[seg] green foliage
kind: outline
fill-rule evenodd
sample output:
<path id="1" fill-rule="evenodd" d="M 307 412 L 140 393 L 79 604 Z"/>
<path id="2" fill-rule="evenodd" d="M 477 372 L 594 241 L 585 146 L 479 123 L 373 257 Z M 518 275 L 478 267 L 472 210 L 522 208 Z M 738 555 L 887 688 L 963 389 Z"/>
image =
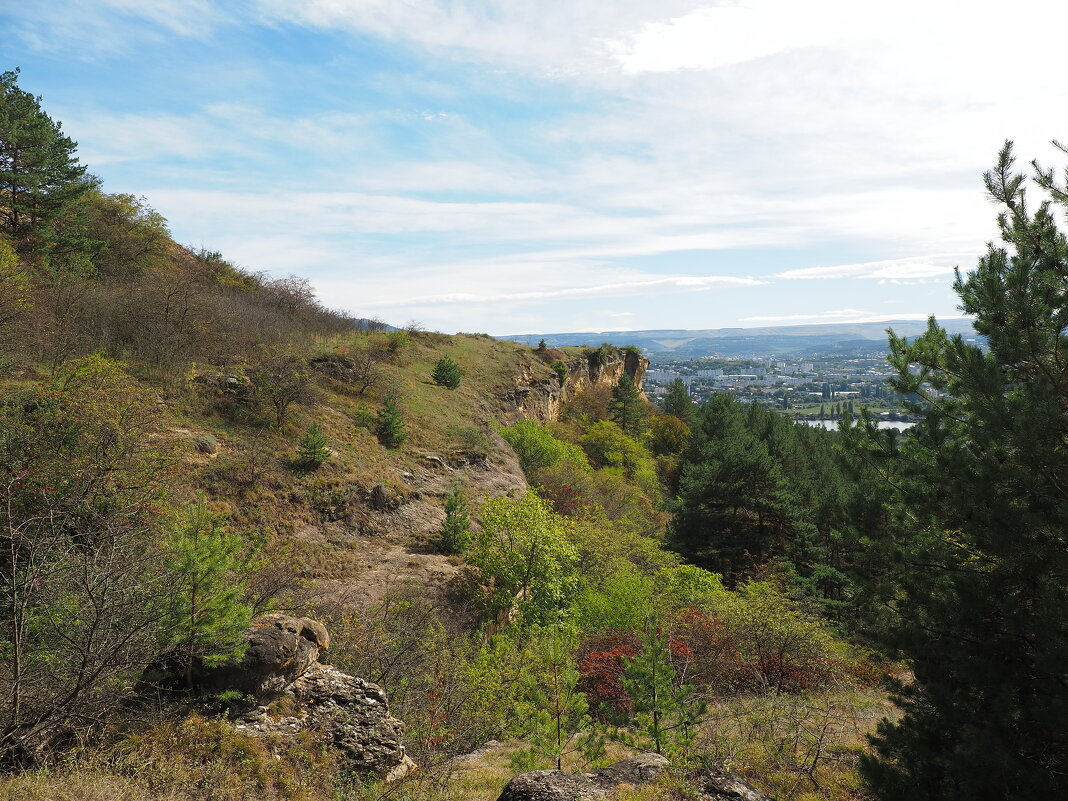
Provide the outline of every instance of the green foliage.
<path id="1" fill-rule="evenodd" d="M 377 414 L 375 422 L 375 433 L 381 444 L 390 449 L 397 449 L 405 442 L 408 436 L 404 420 L 403 414 L 398 405 L 396 395 L 392 392 L 387 394 Z"/>
<path id="2" fill-rule="evenodd" d="M 689 425 L 692 421 L 697 408 L 685 384 L 681 378 L 677 378 L 668 384 L 663 403 L 663 410 L 665 414 L 679 419 Z"/>
<path id="3" fill-rule="evenodd" d="M 697 734 L 697 726 L 707 711 L 707 705 L 697 697 L 696 688 L 686 682 L 684 672 L 677 667 L 668 636 L 656 617 L 651 616 L 646 621 L 641 633 L 641 650 L 635 659 L 625 659 L 622 681 L 623 688 L 632 703 L 633 721 L 629 729 L 617 730 L 616 736 L 632 747 L 647 749 L 650 745 L 655 752 L 684 758 L 690 754 Z"/>
<path id="4" fill-rule="evenodd" d="M 839 434 L 796 424 L 757 403 L 746 409 L 729 395 L 716 395 L 702 407 L 681 458 L 674 515 L 669 535 L 672 545 L 696 563 L 722 573 L 733 581 L 753 575 L 758 567 L 772 565 L 805 594 L 819 598 L 830 614 L 869 614 L 876 603 L 857 597 L 861 563 L 870 564 L 870 555 L 862 554 L 861 537 L 878 532 L 887 524 L 881 503 L 886 491 L 877 489 L 874 468 L 832 447 Z"/>
<path id="5" fill-rule="evenodd" d="M 316 423 L 312 423 L 300 440 L 297 458 L 297 464 L 304 470 L 317 470 L 330 458 L 331 454 L 327 439 L 320 426 Z"/>
<path id="6" fill-rule="evenodd" d="M 566 382 L 569 375 L 570 369 L 568 365 L 564 360 L 556 359 L 549 363 L 550 368 L 556 373 L 560 386 L 563 386 Z"/>
<path id="7" fill-rule="evenodd" d="M 486 601 L 493 612 L 519 607 L 525 621 L 532 623 L 554 620 L 560 612 L 567 609 L 575 595 L 578 578 L 575 571 L 578 555 L 567 536 L 567 524 L 532 491 L 518 499 L 499 498 L 488 501 L 481 510 L 481 529 L 475 535 L 467 556 L 469 562 L 480 570 L 486 582 L 493 582 L 486 589 Z"/>
<path id="8" fill-rule="evenodd" d="M 501 430 L 502 437 L 515 449 L 522 468 L 528 475 L 556 464 L 560 459 L 565 459 L 577 465 L 585 465 L 588 470 L 588 463 L 585 456 L 579 448 L 554 437 L 550 429 L 533 419 L 519 420 L 514 426 Z"/>
<path id="9" fill-rule="evenodd" d="M 652 469 L 649 453 L 640 442 L 629 436 L 616 423 L 608 421 L 599 421 L 591 426 L 587 433 L 580 438 L 580 442 L 588 455 L 592 464 L 600 468 L 609 467 L 622 469 L 631 477 L 640 471 Z"/>
<path id="10" fill-rule="evenodd" d="M 458 388 L 461 382 L 462 375 L 459 367 L 453 359 L 449 355 L 444 355 L 438 361 L 432 371 L 432 378 L 436 384 L 443 386 L 451 390 Z"/>
<path id="11" fill-rule="evenodd" d="M 170 579 L 158 541 L 159 512 L 166 461 L 151 450 L 153 426 L 158 414 L 155 399 L 137 387 L 118 363 L 96 355 L 71 364 L 51 388 L 7 394 L 0 402 L 0 571 L 0 691 L 6 702 L 0 706 L 0 761 L 16 760 L 109 718 L 117 711 L 142 670 L 156 655 Z"/>
<path id="12" fill-rule="evenodd" d="M 442 552 L 448 554 L 461 554 L 468 548 L 472 537 L 466 497 L 460 487 L 454 487 L 447 495 L 444 506 L 445 516 L 440 535 L 439 546 Z"/>
<path id="13" fill-rule="evenodd" d="M 17 87 L 18 70 L 0 73 L 0 199 L 0 232 L 20 243 L 34 237 L 39 245 L 49 226 L 92 185 L 85 180 L 85 167 L 79 164 L 75 153 L 76 143 L 62 133 L 60 125 L 41 110 L 40 99 Z"/>
<path id="14" fill-rule="evenodd" d="M 526 722 L 524 737 L 530 746 L 519 750 L 512 756 L 513 769 L 527 770 L 538 766 L 535 760 L 544 759 L 562 771 L 564 758 L 573 753 L 581 753 L 585 765 L 604 755 L 604 741 L 593 726 L 584 694 L 578 690 L 579 674 L 575 662 L 577 639 L 572 631 L 556 623 L 535 640 L 540 664 L 526 676 L 524 695 L 515 709 L 517 717 Z"/>
<path id="15" fill-rule="evenodd" d="M 94 189 L 87 194 L 88 204 L 87 235 L 98 243 L 92 255 L 93 266 L 99 275 L 128 277 L 161 265 L 172 245 L 166 219 L 149 205 L 145 198 L 126 194 L 108 195 Z"/>
<path id="16" fill-rule="evenodd" d="M 898 686 L 896 702 L 905 714 L 895 723 L 884 722 L 876 739 L 877 756 L 864 758 L 862 769 L 879 799 L 1068 798 L 1068 755 L 1064 735 L 1068 704 L 1064 665 L 1068 664 L 1068 552 L 1063 541 L 1068 525 L 1068 468 L 1063 447 L 1068 438 L 1066 406 L 1068 303 L 1063 289 L 1068 242 L 1056 226 L 1055 211 L 1068 205 L 1068 192 L 1036 164 L 1035 181 L 1050 198 L 1031 211 L 1024 200 L 1025 177 L 1015 172 L 1011 143 L 1007 143 L 985 181 L 990 196 L 1004 208 L 997 221 L 1005 247 L 990 245 L 973 272 L 957 276 L 954 288 L 984 342 L 982 346 L 951 337 L 931 319 L 927 332 L 913 341 L 891 335 L 891 361 L 897 373 L 893 389 L 915 399 L 913 409 L 924 418 L 901 443 L 869 430 L 868 459 L 878 459 L 898 500 L 899 522 L 880 544 L 890 555 L 893 619 L 887 645 L 908 655 L 916 682 Z"/>
<path id="17" fill-rule="evenodd" d="M 690 434 L 690 428 L 678 417 L 667 415 L 663 415 L 652 420 L 648 438 L 649 446 L 653 453 L 659 455 L 672 455 L 680 453 L 687 444 Z"/>
<path id="18" fill-rule="evenodd" d="M 249 557 L 245 543 L 240 536 L 229 532 L 209 510 L 202 492 L 182 510 L 169 549 L 169 567 L 176 577 L 176 584 L 169 608 L 169 620 L 165 630 L 169 636 L 169 645 L 179 657 L 190 688 L 192 684 L 192 670 L 198 661 L 208 665 L 217 664 L 238 656 L 241 637 L 251 621 L 252 611 L 242 600 Z"/>
<path id="19" fill-rule="evenodd" d="M 642 436 L 648 425 L 648 415 L 644 400 L 629 374 L 623 373 L 612 390 L 612 399 L 608 406 L 609 419 L 617 424 L 628 435 L 636 438 Z"/>
<path id="20" fill-rule="evenodd" d="M 0 235 L 0 357 L 4 356 L 16 333 L 16 324 L 23 313 L 31 305 L 29 276 L 23 267 L 14 249 L 5 236 Z"/>

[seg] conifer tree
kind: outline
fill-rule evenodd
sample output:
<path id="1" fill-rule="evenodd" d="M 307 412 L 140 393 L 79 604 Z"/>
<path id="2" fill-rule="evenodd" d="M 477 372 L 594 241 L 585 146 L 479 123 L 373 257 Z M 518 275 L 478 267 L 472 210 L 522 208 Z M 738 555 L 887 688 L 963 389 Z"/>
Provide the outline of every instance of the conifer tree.
<path id="1" fill-rule="evenodd" d="M 612 399 L 608 406 L 609 418 L 618 425 L 628 435 L 637 438 L 644 432 L 647 426 L 647 415 L 643 399 L 629 374 L 623 373 L 612 390 Z"/>
<path id="2" fill-rule="evenodd" d="M 375 424 L 375 431 L 378 439 L 386 447 L 392 449 L 399 448 L 408 437 L 403 415 L 398 405 L 395 393 L 390 392 L 386 396 L 383 403 L 377 414 Z"/>
<path id="3" fill-rule="evenodd" d="M 19 88 L 17 84 L 18 69 L 0 74 L 0 231 L 19 243 L 40 232 L 93 185 L 85 179 L 85 167 L 79 164 L 75 153 L 76 143 L 62 133 L 61 126 L 41 110 L 40 99 Z"/>
<path id="4" fill-rule="evenodd" d="M 573 632 L 555 622 L 540 645 L 541 669 L 528 674 L 527 700 L 517 710 L 520 717 L 529 721 L 525 739 L 533 745 L 521 755 L 521 760 L 532 755 L 546 758 L 554 763 L 557 770 L 562 770 L 564 757 L 574 752 L 580 752 L 588 762 L 601 756 L 604 750 L 604 739 L 594 726 L 585 696 L 578 688 L 580 675 L 575 662 L 577 639 Z"/>
<path id="5" fill-rule="evenodd" d="M 448 494 L 444 505 L 445 517 L 441 530 L 440 541 L 441 550 L 447 554 L 459 554 L 464 552 L 470 543 L 471 537 L 470 522 L 466 497 L 460 487 L 454 487 Z"/>
<path id="6" fill-rule="evenodd" d="M 171 567 L 177 577 L 176 590 L 171 600 L 169 631 L 173 648 L 183 665 L 188 686 L 192 687 L 192 672 L 196 663 L 217 664 L 237 655 L 242 635 L 251 621 L 251 608 L 242 601 L 247 555 L 242 538 L 226 530 L 208 510 L 204 496 L 201 492 L 194 501 L 185 507 L 171 547 Z"/>
<path id="7" fill-rule="evenodd" d="M 619 739 L 634 747 L 645 748 L 651 745 L 657 754 L 687 754 L 693 744 L 698 723 L 707 710 L 707 705 L 697 698 L 695 687 L 686 683 L 683 676 L 678 675 L 673 661 L 670 641 L 656 616 L 650 616 L 641 633 L 643 648 L 633 660 L 626 660 L 621 684 L 633 703 L 635 731 L 629 732 L 623 731 Z"/>
<path id="8" fill-rule="evenodd" d="M 316 470 L 324 464 L 331 456 L 331 452 L 327 445 L 327 439 L 321 428 L 317 423 L 312 423 L 305 435 L 300 439 L 298 454 L 298 464 L 306 470 Z"/>
<path id="9" fill-rule="evenodd" d="M 447 355 L 443 355 L 438 361 L 432 371 L 432 378 L 436 384 L 443 386 L 451 390 L 458 388 L 461 382 L 461 372 L 459 367 L 453 359 Z"/>
<path id="10" fill-rule="evenodd" d="M 897 687 L 897 702 L 904 714 L 896 723 L 884 722 L 875 741 L 877 756 L 865 758 L 861 767 L 877 797 L 886 801 L 961 801 L 965 799 L 1068 798 L 1068 547 L 1064 544 L 1068 523 L 1068 343 L 1062 335 L 1068 323 L 1068 241 L 1056 227 L 1054 209 L 1068 205 L 1068 191 L 1036 165 L 1036 182 L 1052 197 L 1031 213 L 1024 202 L 1024 177 L 1014 171 L 1011 143 L 1006 143 L 995 168 L 984 177 L 988 193 L 1005 208 L 998 219 L 1003 248 L 991 244 L 973 272 L 957 276 L 954 287 L 984 344 L 949 335 L 931 319 L 927 332 L 912 342 L 890 335 L 895 391 L 918 398 L 911 410 L 924 416 L 900 445 L 872 428 L 867 432 L 884 470 L 889 469 L 902 509 L 899 537 L 885 545 L 897 555 L 891 604 L 898 613 L 888 643 L 910 657 L 916 681 Z"/>
<path id="11" fill-rule="evenodd" d="M 681 378 L 677 378 L 668 384 L 663 406 L 664 413 L 678 418 L 688 425 L 692 423 L 693 416 L 696 406 L 685 385 Z"/>

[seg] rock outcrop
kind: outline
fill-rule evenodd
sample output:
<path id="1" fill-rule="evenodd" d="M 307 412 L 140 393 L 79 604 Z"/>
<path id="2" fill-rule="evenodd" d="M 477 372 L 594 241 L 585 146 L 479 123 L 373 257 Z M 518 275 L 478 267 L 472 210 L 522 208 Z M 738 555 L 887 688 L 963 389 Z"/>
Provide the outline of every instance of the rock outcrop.
<path id="1" fill-rule="evenodd" d="M 236 717 L 235 727 L 248 733 L 292 737 L 305 730 L 318 732 L 344 756 L 352 770 L 391 780 L 399 778 L 415 767 L 402 744 L 404 724 L 389 713 L 386 695 L 381 687 L 319 662 L 320 655 L 330 647 L 329 633 L 319 621 L 272 613 L 256 619 L 245 634 L 247 647 L 241 660 L 202 671 L 202 684 L 217 689 L 236 689 L 253 697 L 258 705 Z M 292 697 L 283 714 L 271 714 L 269 702 L 285 697 Z"/>
<path id="2" fill-rule="evenodd" d="M 646 753 L 616 763 L 609 767 L 583 774 L 569 774 L 553 770 L 534 771 L 518 775 L 507 784 L 497 801 L 599 801 L 610 798 L 618 788 L 639 785 L 653 780 L 669 766 L 668 760 L 659 754 Z"/>
<path id="3" fill-rule="evenodd" d="M 654 753 L 644 753 L 590 773 L 568 774 L 553 770 L 534 771 L 518 775 L 508 783 L 496 801 L 610 801 L 619 789 L 634 787 L 652 781 L 669 767 L 668 759 Z M 706 772 L 699 777 L 697 783 L 701 801 L 773 801 L 770 798 L 755 790 L 733 774 L 717 772 Z"/>
<path id="4" fill-rule="evenodd" d="M 603 350 L 599 348 L 565 358 L 568 369 L 567 376 L 562 385 L 556 374 L 540 362 L 532 362 L 523 366 L 515 380 L 515 388 L 501 398 L 516 409 L 517 417 L 536 419 L 544 423 L 559 419 L 560 409 L 564 402 L 592 386 L 613 387 L 625 372 L 639 388 L 650 360 L 636 352 L 619 349 Z"/>

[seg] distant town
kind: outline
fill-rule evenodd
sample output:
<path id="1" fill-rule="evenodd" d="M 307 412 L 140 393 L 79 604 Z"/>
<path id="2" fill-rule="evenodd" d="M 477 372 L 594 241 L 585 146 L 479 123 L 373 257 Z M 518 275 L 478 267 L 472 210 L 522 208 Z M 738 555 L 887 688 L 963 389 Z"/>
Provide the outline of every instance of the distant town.
<path id="1" fill-rule="evenodd" d="M 834 420 L 846 415 L 856 415 L 866 406 L 876 418 L 892 421 L 910 421 L 912 417 L 905 408 L 902 396 L 889 385 L 892 372 L 883 353 L 845 355 L 839 354 L 813 355 L 800 360 L 769 358 L 728 359 L 711 357 L 683 360 L 653 361 L 643 380 L 643 388 L 651 400 L 663 396 L 669 383 L 677 379 L 682 381 L 696 402 L 700 403 L 717 393 L 730 393 L 746 404 L 759 403 L 778 408 L 796 419 L 815 420 Z"/>

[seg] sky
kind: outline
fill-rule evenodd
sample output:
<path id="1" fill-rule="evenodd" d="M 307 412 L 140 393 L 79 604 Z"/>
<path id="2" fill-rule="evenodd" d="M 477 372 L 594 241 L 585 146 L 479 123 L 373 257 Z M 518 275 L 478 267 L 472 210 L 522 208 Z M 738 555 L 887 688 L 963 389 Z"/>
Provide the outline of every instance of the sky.
<path id="1" fill-rule="evenodd" d="M 42 96 L 44 108 L 79 145 L 80 158 L 111 192 L 146 196 L 182 244 L 216 250 L 244 269 L 310 278 L 325 305 L 399 325 L 494 334 L 742 326 L 960 316 L 952 285 L 954 265 L 968 270 L 996 234 L 996 207 L 985 196 L 981 180 L 1005 140 L 1014 139 L 1021 169 L 1032 159 L 1062 168 L 1051 138 L 1067 137 L 1061 57 L 1068 4 L 1039 1 L 878 0 L 243 0 L 0 0 L 0 69 L 21 68 L 20 87 Z"/>

